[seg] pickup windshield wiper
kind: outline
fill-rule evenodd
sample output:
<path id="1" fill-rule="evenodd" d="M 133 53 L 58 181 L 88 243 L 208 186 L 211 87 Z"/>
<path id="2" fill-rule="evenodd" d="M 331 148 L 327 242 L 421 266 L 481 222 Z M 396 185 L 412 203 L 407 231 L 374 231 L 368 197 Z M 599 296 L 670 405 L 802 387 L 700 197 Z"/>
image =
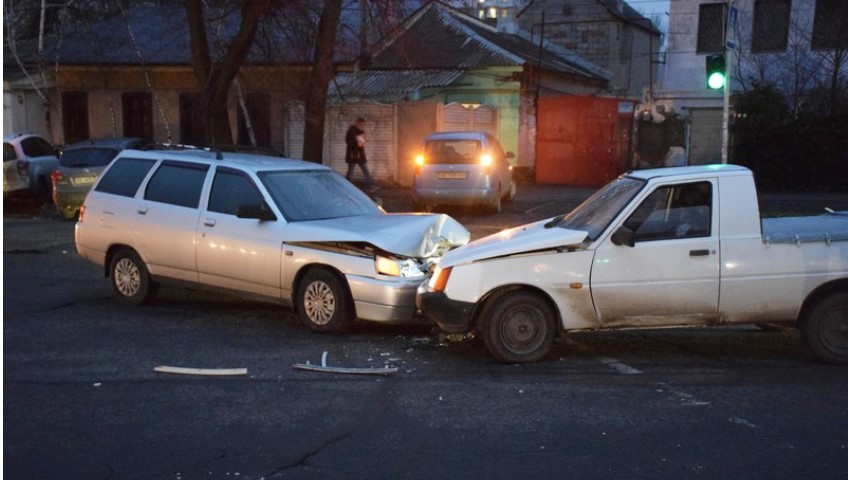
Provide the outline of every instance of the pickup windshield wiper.
<path id="1" fill-rule="evenodd" d="M 547 229 L 553 228 L 557 226 L 567 215 L 568 214 L 562 214 L 555 217 L 548 222 L 543 225 Z"/>

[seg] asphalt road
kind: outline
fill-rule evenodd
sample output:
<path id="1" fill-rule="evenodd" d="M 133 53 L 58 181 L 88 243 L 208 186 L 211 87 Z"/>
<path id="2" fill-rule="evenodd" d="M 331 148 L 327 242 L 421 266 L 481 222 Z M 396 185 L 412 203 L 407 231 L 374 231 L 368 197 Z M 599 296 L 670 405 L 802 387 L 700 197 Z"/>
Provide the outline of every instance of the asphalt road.
<path id="1" fill-rule="evenodd" d="M 99 269 L 75 256 L 72 223 L 57 219 L 48 211 L 13 210 L 8 204 L 3 221 L 4 473 L 8 479 L 75 479 L 500 478 L 647 479 L 695 478 L 848 479 L 848 376 L 845 369 L 816 363 L 794 330 L 765 331 L 752 327 L 580 333 L 559 341 L 551 358 L 538 364 L 513 366 L 496 363 L 477 342 L 448 343 L 425 327 L 358 326 L 342 337 L 309 333 L 288 310 L 277 306 L 186 289 L 163 289 L 154 305 L 127 308 L 116 303 Z M 529 187 L 500 215 L 481 216 L 466 210 L 450 211 L 478 236 L 499 228 L 554 215 L 591 192 L 553 187 Z M 294 363 L 320 363 L 324 351 L 331 366 L 399 368 L 398 373 L 383 377 L 318 373 L 294 369 Z M 154 372 L 161 365 L 202 368 L 247 368 L 247 375 L 215 378 Z M 389 211 L 407 201 L 399 192 L 389 188 L 378 193 Z"/>

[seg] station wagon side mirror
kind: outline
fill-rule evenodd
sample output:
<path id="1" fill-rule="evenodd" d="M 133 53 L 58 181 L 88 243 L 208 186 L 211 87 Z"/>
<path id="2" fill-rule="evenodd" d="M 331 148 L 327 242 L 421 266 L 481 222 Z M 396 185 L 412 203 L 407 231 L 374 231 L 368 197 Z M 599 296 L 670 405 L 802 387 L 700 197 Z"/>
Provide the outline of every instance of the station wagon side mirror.
<path id="1" fill-rule="evenodd" d="M 611 240 L 614 245 L 620 246 L 625 245 L 629 247 L 635 247 L 635 235 L 633 231 L 625 226 L 620 226 L 611 236 Z"/>
<path id="2" fill-rule="evenodd" d="M 236 214 L 237 218 L 256 219 L 263 221 L 272 221 L 277 219 L 273 212 L 272 212 L 264 202 L 261 204 L 249 204 L 241 205 L 237 208 L 237 212 Z"/>

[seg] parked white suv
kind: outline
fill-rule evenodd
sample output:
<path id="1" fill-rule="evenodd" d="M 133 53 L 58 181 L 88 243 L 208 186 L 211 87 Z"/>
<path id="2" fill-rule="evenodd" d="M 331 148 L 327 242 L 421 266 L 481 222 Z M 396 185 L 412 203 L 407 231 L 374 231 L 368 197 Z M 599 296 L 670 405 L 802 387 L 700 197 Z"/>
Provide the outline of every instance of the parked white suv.
<path id="1" fill-rule="evenodd" d="M 387 214 L 355 186 L 329 168 L 304 161 L 244 154 L 201 151 L 148 151 L 124 150 L 106 169 L 84 201 L 74 233 L 78 254 L 102 266 L 119 301 L 137 305 L 153 298 L 160 282 L 176 282 L 249 294 L 295 307 L 305 325 L 318 332 L 343 332 L 355 318 L 386 323 L 418 323 L 414 301 L 416 288 L 429 277 L 432 264 L 449 249 L 469 242 L 469 232 L 448 215 Z"/>
<path id="2" fill-rule="evenodd" d="M 13 182 L 24 178 L 28 180 L 27 190 L 40 202 L 45 203 L 51 201 L 51 175 L 58 165 L 58 158 L 54 149 L 44 138 L 32 133 L 23 134 L 4 134 L 4 193 L 6 189 L 5 175 L 10 174 L 9 180 Z M 14 165 L 14 173 L 10 162 L 7 172 L 6 158 L 14 157 L 18 161 Z"/>

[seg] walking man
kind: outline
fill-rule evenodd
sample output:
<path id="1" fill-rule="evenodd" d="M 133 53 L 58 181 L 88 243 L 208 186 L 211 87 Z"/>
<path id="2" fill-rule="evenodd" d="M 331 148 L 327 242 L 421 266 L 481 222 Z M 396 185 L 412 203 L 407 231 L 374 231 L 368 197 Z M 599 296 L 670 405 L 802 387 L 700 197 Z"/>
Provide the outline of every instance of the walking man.
<path id="1" fill-rule="evenodd" d="M 365 153 L 365 133 L 364 129 L 366 121 L 363 117 L 359 117 L 354 124 L 350 126 L 346 134 L 345 140 L 346 144 L 346 151 L 345 160 L 348 165 L 346 177 L 350 182 L 354 172 L 355 166 L 359 165 L 365 177 L 367 191 L 372 192 L 376 191 L 379 187 L 374 184 L 373 179 L 367 167 L 367 161 Z"/>

